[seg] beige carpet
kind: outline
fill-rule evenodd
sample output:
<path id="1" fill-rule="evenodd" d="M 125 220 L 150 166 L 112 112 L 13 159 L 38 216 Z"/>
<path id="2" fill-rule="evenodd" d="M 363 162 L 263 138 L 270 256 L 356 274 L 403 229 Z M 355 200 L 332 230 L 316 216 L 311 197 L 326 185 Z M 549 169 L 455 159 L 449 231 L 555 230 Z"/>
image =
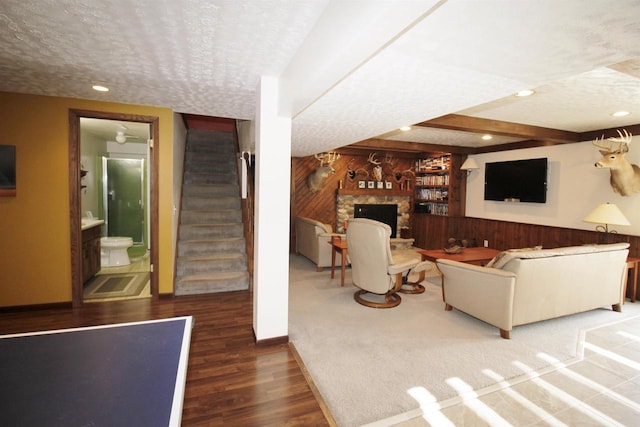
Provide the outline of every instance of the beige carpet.
<path id="1" fill-rule="evenodd" d="M 134 273 L 108 274 L 98 275 L 91 279 L 84 287 L 84 300 L 123 297 L 132 297 L 140 294 L 149 280 L 150 275 L 147 271 L 146 273 Z"/>
<path id="2" fill-rule="evenodd" d="M 441 402 L 457 397 L 462 389 L 475 390 L 495 384 L 495 380 L 486 373 L 487 368 L 508 380 L 524 375 L 522 366 L 531 371 L 549 368 L 549 363 L 536 355 L 542 352 L 563 362 L 577 358 L 581 331 L 640 315 L 640 304 L 625 304 L 622 314 L 603 309 L 513 328 L 511 340 L 500 339 L 498 329 L 456 310 L 444 312 L 438 278 L 432 277 L 424 294 L 402 296 L 402 303 L 396 308 L 384 310 L 368 308 L 358 304 L 352 299 L 356 288 L 349 284 L 341 289 L 339 275 L 331 281 L 329 271 L 316 272 L 314 265 L 303 257 L 292 255 L 290 267 L 290 286 L 289 335 L 339 426 L 359 426 L 416 409 L 420 406 L 410 393 L 417 393 L 431 402 Z M 346 283 L 350 283 L 350 273 L 348 269 Z"/>

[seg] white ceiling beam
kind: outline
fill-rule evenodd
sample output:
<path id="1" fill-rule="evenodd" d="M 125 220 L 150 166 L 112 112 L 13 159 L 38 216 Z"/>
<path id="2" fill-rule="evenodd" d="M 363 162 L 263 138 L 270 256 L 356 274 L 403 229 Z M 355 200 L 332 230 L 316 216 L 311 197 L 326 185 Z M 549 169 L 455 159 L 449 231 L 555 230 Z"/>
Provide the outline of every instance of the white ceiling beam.
<path id="1" fill-rule="evenodd" d="M 376 54 L 447 1 L 446 0 L 408 1 L 334 1 L 329 2 L 325 10 L 295 56 L 280 77 L 280 100 L 279 113 L 293 118 Z"/>

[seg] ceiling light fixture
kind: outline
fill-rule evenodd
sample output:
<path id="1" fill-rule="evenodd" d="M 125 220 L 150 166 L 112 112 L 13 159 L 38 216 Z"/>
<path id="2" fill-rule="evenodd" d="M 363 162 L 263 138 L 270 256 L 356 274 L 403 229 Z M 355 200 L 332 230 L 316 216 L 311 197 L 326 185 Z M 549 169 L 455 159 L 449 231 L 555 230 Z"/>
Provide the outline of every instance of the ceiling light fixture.
<path id="1" fill-rule="evenodd" d="M 121 144 L 125 143 L 127 141 L 127 137 L 125 136 L 124 131 L 117 131 L 116 134 L 115 138 L 116 142 L 120 143 Z"/>
<path id="2" fill-rule="evenodd" d="M 492 135 L 486 134 L 482 136 L 482 140 L 486 140 L 484 141 L 490 140 L 492 139 Z"/>
<path id="3" fill-rule="evenodd" d="M 522 90 L 516 93 L 515 96 L 520 97 L 525 97 L 533 95 L 536 92 L 533 90 L 528 89 L 526 90 Z"/>
<path id="4" fill-rule="evenodd" d="M 615 117 L 623 117 L 631 114 L 630 113 L 629 111 L 618 111 L 611 114 L 611 115 Z"/>
<path id="5" fill-rule="evenodd" d="M 411 127 L 409 126 L 405 126 L 398 128 L 402 131 L 406 131 L 404 132 L 411 130 Z"/>
<path id="6" fill-rule="evenodd" d="M 109 90 L 110 89 L 106 87 L 101 85 L 93 85 L 92 88 L 97 91 L 102 92 L 108 92 Z"/>

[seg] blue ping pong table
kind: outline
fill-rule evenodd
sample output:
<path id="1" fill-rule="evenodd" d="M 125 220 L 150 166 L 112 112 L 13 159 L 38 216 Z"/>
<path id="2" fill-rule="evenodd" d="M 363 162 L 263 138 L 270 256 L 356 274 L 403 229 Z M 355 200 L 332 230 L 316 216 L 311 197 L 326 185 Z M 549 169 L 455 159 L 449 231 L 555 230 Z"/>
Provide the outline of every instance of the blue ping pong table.
<path id="1" fill-rule="evenodd" d="M 0 423 L 7 426 L 80 426 L 84 427 L 111 426 L 180 426 L 193 317 L 187 316 L 160 320 L 0 336 Z"/>

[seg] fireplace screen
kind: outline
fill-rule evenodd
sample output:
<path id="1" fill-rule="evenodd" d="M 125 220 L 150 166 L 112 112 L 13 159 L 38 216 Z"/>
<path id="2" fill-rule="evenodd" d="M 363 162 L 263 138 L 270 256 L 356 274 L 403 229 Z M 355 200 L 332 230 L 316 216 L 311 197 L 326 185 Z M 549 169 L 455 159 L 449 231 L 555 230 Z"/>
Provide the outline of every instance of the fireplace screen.
<path id="1" fill-rule="evenodd" d="M 398 204 L 354 204 L 354 218 L 364 218 L 376 220 L 388 224 L 391 228 L 391 237 L 395 238 L 397 230 L 397 216 Z"/>

